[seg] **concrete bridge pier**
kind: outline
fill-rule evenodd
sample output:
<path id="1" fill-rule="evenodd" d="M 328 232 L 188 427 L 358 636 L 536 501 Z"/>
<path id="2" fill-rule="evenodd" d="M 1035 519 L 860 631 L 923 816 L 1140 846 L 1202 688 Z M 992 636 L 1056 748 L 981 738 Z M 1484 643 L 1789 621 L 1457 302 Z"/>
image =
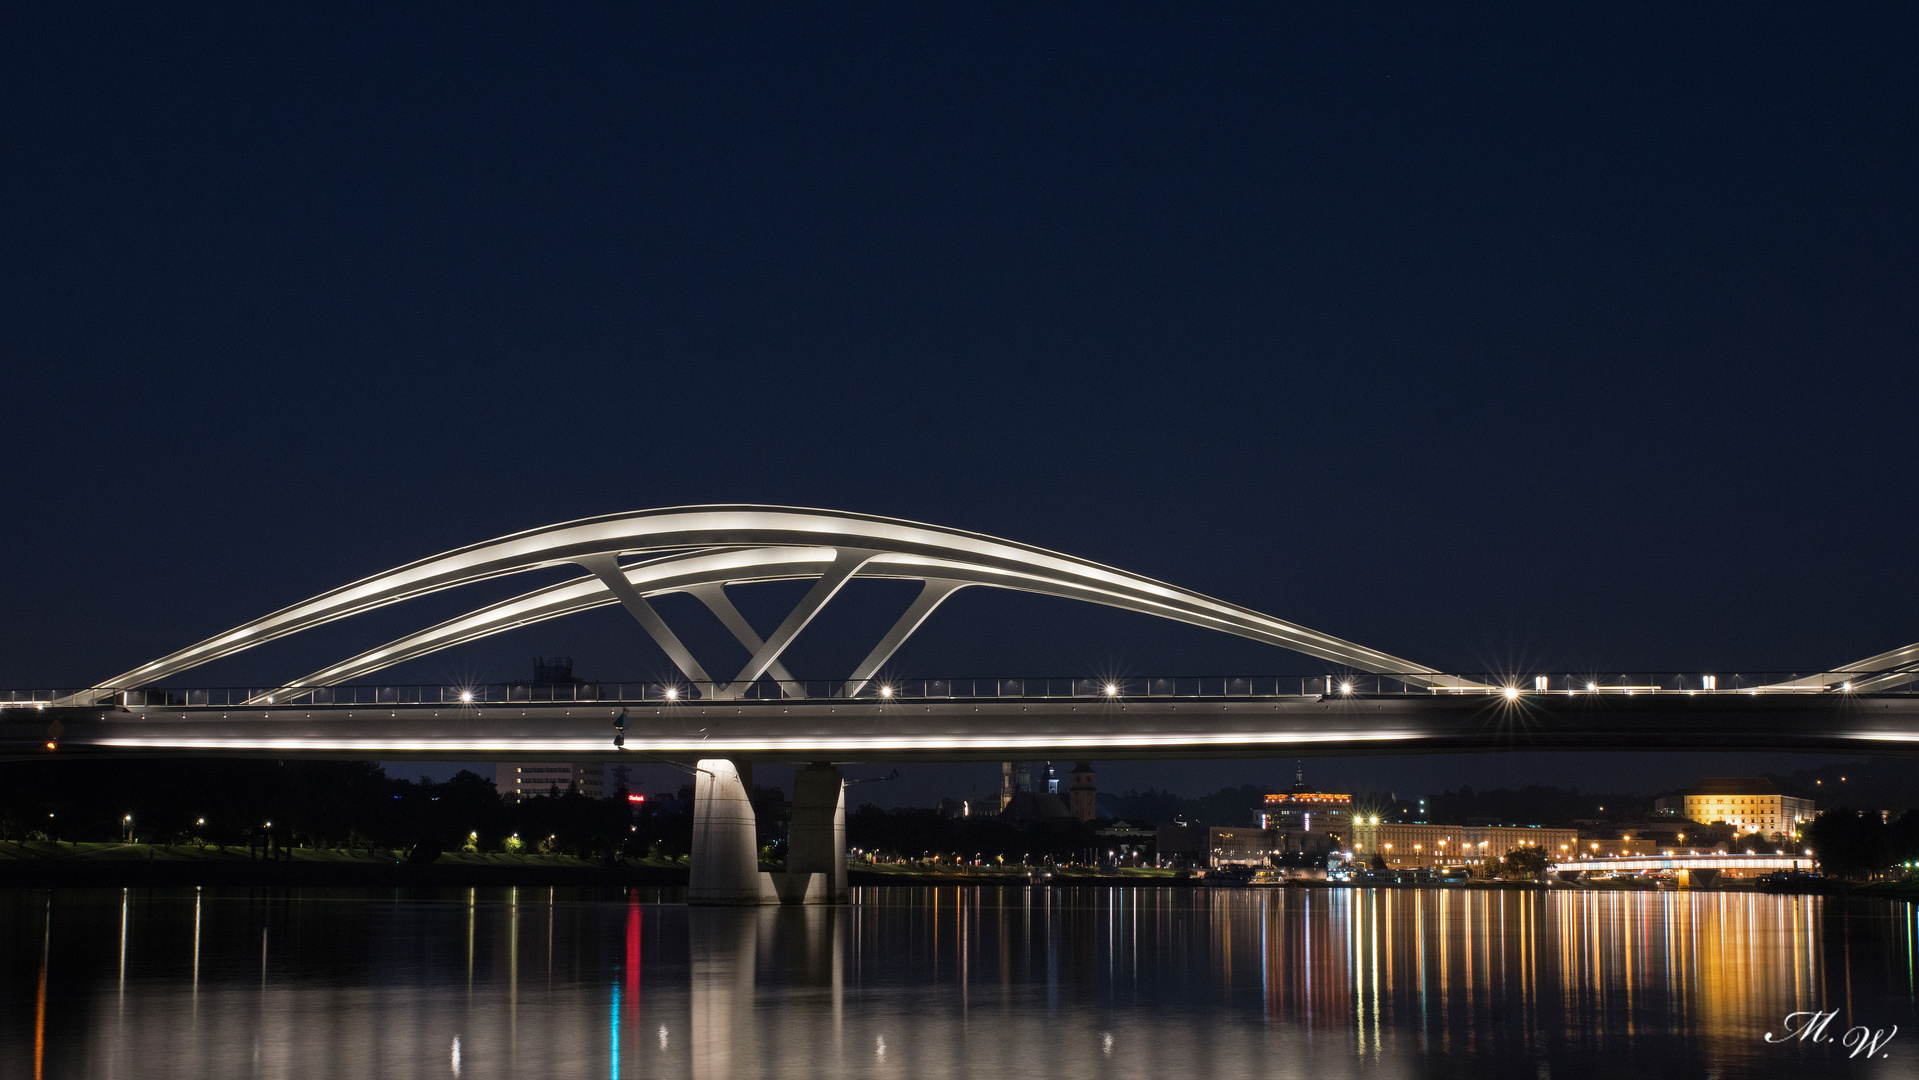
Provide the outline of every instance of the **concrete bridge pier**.
<path id="1" fill-rule="evenodd" d="M 751 782 L 750 765 L 743 771 L 729 759 L 699 759 L 695 776 L 694 820 L 689 873 L 688 903 L 698 905 L 757 905 L 762 903 L 762 884 L 759 870 L 756 818 L 746 785 Z"/>
<path id="2" fill-rule="evenodd" d="M 725 759 L 701 759 L 697 764 L 688 902 L 694 905 L 829 904 L 847 901 L 844 788 L 842 771 L 829 764 L 817 764 L 797 772 L 786 873 L 759 872 L 756 814 L 750 801 L 751 767 Z"/>
<path id="3" fill-rule="evenodd" d="M 807 882 L 801 887 L 802 902 L 836 904 L 848 902 L 845 819 L 845 788 L 842 770 L 828 763 L 816 763 L 796 773 L 789 832 L 788 877 Z M 804 875 L 823 875 L 818 892 Z"/>

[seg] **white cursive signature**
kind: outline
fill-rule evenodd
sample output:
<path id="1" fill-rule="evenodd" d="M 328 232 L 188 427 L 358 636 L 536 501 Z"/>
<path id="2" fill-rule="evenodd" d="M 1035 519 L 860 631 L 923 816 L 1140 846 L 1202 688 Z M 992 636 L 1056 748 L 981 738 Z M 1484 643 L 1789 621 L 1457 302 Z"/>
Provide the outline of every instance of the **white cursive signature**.
<path id="1" fill-rule="evenodd" d="M 1800 1011 L 1787 1014 L 1783 1022 L 1784 1034 L 1765 1033 L 1764 1039 L 1768 1043 L 1784 1043 L 1790 1041 L 1828 1043 L 1833 1041 L 1829 1031 L 1831 1023 L 1838 1014 L 1838 1010 Z M 1839 1045 L 1850 1050 L 1849 1058 L 1887 1056 L 1879 1052 L 1896 1034 L 1899 1028 L 1895 1025 L 1889 1029 L 1877 1030 L 1862 1026 L 1854 1026 L 1846 1029 L 1838 1039 Z"/>

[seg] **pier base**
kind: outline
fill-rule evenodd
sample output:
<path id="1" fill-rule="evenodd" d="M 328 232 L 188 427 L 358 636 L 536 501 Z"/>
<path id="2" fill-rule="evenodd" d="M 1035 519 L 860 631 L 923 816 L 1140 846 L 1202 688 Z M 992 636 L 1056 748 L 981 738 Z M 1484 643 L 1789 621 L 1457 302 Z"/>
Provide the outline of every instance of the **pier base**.
<path id="1" fill-rule="evenodd" d="M 830 765 L 815 765 L 797 772 L 789 842 L 788 871 L 776 873 L 759 872 L 756 816 L 748 795 L 752 772 L 726 759 L 701 759 L 695 781 L 694 820 L 688 895 L 688 904 L 733 906 L 831 904 L 847 902 L 843 781 L 841 771 Z"/>
<path id="2" fill-rule="evenodd" d="M 842 770 L 829 764 L 817 763 L 796 772 L 789 833 L 787 864 L 790 876 L 819 875 L 824 879 L 819 890 L 807 889 L 801 902 L 836 904 L 848 902 L 845 825 L 845 790 Z"/>

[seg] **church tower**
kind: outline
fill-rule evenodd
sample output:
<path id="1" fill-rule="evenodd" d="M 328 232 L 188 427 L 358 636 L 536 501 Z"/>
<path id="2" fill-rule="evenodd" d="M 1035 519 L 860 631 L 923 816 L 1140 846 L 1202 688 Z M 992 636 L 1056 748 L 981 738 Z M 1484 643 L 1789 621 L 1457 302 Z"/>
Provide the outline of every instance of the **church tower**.
<path id="1" fill-rule="evenodd" d="M 1069 791 L 1069 807 L 1074 817 L 1088 824 L 1097 817 L 1095 773 L 1090 763 L 1080 762 L 1075 765 L 1071 775 L 1071 783 Z"/>

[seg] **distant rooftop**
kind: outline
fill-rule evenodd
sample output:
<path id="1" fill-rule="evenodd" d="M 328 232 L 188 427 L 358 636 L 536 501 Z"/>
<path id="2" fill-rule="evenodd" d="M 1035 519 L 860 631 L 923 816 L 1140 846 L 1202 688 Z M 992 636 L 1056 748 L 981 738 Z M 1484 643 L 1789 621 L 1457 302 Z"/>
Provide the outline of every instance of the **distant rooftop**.
<path id="1" fill-rule="evenodd" d="M 1352 803 L 1352 795 L 1346 794 L 1295 791 L 1290 793 L 1271 793 L 1264 796 L 1264 803 L 1269 806 L 1282 805 L 1344 805 Z"/>
<path id="2" fill-rule="evenodd" d="M 1770 779 L 1763 777 L 1709 777 L 1701 780 L 1699 784 L 1684 793 L 1695 795 L 1764 795 L 1781 794 L 1778 788 Z"/>

